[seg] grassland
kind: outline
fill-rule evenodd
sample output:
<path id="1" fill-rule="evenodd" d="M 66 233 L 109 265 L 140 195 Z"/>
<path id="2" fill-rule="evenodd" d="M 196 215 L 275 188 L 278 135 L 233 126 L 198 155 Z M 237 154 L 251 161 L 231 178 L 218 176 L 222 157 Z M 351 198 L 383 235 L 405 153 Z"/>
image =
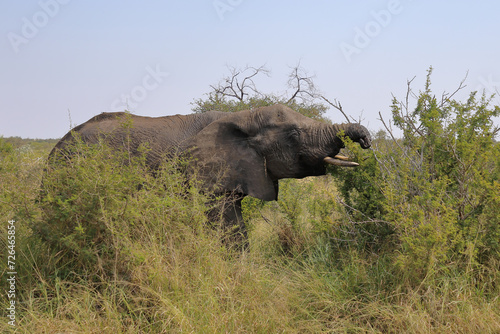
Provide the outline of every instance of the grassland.
<path id="1" fill-rule="evenodd" d="M 357 219 L 351 208 L 363 201 L 353 195 L 346 199 L 339 181 L 329 176 L 281 182 L 280 201 L 265 203 L 251 199 L 246 200 L 244 211 L 250 231 L 250 249 L 243 253 L 230 250 L 219 242 L 218 229 L 206 228 L 204 197 L 192 183 L 187 189 L 174 165 L 167 165 L 159 181 L 148 176 L 141 161 L 124 166 L 105 146 L 86 152 L 86 159 L 80 160 L 44 182 L 45 199 L 40 199 L 42 177 L 50 144 L 41 147 L 26 141 L 11 147 L 2 139 L 0 214 L 0 253 L 3 264 L 7 259 L 7 220 L 16 220 L 16 327 L 9 326 L 6 316 L 0 318 L 0 332 L 5 333 L 338 333 L 500 333 L 499 262 L 493 255 L 483 262 L 471 257 L 436 256 L 434 264 L 424 263 L 420 271 L 407 263 L 416 254 L 440 250 L 434 244 L 424 249 L 408 247 L 408 229 L 399 230 L 399 220 Z M 1 293 L 0 304 L 4 314 L 10 302 L 5 293 Z M 2 292 L 7 290 L 5 265 L 2 265 Z M 138 190 L 137 182 L 147 185 Z"/>

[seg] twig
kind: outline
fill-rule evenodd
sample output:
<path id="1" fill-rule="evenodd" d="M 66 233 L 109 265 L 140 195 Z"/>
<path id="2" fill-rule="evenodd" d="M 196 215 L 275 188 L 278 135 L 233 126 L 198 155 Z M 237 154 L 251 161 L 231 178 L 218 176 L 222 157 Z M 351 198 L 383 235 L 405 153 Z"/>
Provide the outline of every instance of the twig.
<path id="1" fill-rule="evenodd" d="M 392 128 L 391 130 L 386 124 L 385 121 L 384 121 L 380 111 L 379 112 L 380 119 L 383 124 L 385 128 L 388 132 L 392 139 L 400 149 L 402 152 L 403 150 L 403 149 L 399 144 L 397 140 L 395 138 L 392 132 Z"/>
<path id="2" fill-rule="evenodd" d="M 322 95 L 320 95 L 321 98 L 330 105 L 341 112 L 344 117 L 345 117 L 348 123 L 352 123 L 351 122 L 345 113 L 342 108 L 342 105 L 336 100 L 335 99 L 335 103 L 333 103 L 327 99 L 327 98 Z"/>
<path id="3" fill-rule="evenodd" d="M 234 98 L 240 101 L 242 101 L 246 98 L 244 97 L 249 95 L 248 90 L 260 95 L 253 80 L 255 76 L 261 73 L 268 75 L 269 71 L 263 65 L 257 68 L 248 66 L 243 69 L 229 68 L 231 75 L 223 79 L 224 84 L 219 83 L 217 86 L 211 84 L 210 86 L 216 93 L 225 96 Z M 240 84 L 238 78 L 250 69 L 253 72 L 245 77 L 244 76 Z"/>
<path id="4" fill-rule="evenodd" d="M 313 76 L 308 76 L 306 72 L 300 67 L 300 61 L 292 70 L 289 76 L 288 85 L 289 88 L 294 88 L 295 90 L 291 97 L 286 101 L 289 103 L 299 96 L 303 101 L 307 101 L 306 100 L 303 95 L 304 93 L 314 100 L 318 97 L 318 93 L 313 81 Z M 303 82 L 308 87 L 304 89 L 302 86 Z"/>
<path id="5" fill-rule="evenodd" d="M 257 209 L 259 212 L 261 216 L 264 220 L 265 222 L 271 226 L 272 226 L 271 222 L 263 215 L 261 210 L 259 209 Z"/>
<path id="6" fill-rule="evenodd" d="M 465 76 L 463 80 L 460 83 L 458 87 L 452 94 L 447 97 L 448 94 L 445 92 L 443 92 L 442 96 L 442 100 L 440 106 L 441 109 L 443 107 L 445 102 L 449 102 L 452 97 L 459 91 L 468 86 L 463 84 L 466 80 L 468 76 L 469 71 L 467 71 Z"/>

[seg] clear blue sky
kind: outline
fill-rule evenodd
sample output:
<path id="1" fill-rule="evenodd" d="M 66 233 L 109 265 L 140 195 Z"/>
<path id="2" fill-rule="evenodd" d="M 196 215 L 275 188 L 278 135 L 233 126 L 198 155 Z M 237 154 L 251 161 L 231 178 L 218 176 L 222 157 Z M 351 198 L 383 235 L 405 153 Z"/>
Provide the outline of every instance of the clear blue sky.
<path id="1" fill-rule="evenodd" d="M 226 65 L 238 67 L 267 65 L 273 76 L 259 80 L 259 88 L 267 93 L 284 92 L 290 67 L 298 63 L 313 76 L 319 89 L 331 100 L 338 99 L 348 114 L 361 119 L 373 131 L 383 127 L 378 119 L 379 110 L 388 119 L 392 94 L 403 98 L 407 79 L 416 76 L 414 90 L 421 89 L 429 66 L 434 66 L 433 87 L 438 95 L 442 90 L 453 91 L 468 71 L 466 92 L 485 88 L 489 94 L 500 88 L 500 1 L 432 1 L 428 0 L 340 1 L 325 0 L 307 1 L 219 0 L 167 1 L 25 0 L 21 1 L 2 1 L 0 8 L 0 135 L 36 138 L 60 138 L 70 129 L 68 109 L 74 126 L 99 113 L 123 108 L 123 96 L 129 95 L 129 109 L 136 114 L 154 116 L 190 113 L 193 99 L 200 98 L 228 72 Z M 344 120 L 336 110 L 329 110 L 327 116 L 335 122 Z"/>

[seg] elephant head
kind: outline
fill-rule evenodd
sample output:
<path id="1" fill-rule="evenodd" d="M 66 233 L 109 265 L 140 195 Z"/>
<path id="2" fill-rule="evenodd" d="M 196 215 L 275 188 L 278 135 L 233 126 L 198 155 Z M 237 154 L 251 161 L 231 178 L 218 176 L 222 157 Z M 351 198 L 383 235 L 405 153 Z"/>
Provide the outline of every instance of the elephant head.
<path id="1" fill-rule="evenodd" d="M 327 163 L 351 166 L 355 163 L 344 162 L 336 157 L 344 145 L 340 135 L 343 134 L 359 144 L 365 149 L 371 146 L 370 134 L 366 128 L 358 124 L 326 124 L 304 116 L 283 105 L 275 105 L 251 110 L 246 110 L 230 114 L 209 124 L 190 140 L 191 152 L 201 170 L 201 175 L 212 184 L 217 183 L 220 191 L 229 192 L 236 192 L 244 196 L 249 195 L 264 200 L 276 200 L 278 195 L 278 180 L 285 178 L 300 178 L 325 174 Z"/>

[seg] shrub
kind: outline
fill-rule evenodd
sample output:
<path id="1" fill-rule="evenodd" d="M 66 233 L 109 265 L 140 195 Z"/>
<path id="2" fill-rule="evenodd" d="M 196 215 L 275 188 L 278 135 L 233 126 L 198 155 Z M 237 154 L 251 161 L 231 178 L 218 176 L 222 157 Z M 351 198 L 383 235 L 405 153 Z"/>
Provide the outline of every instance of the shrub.
<path id="1" fill-rule="evenodd" d="M 185 236 L 181 231 L 189 228 L 193 233 L 201 229 L 207 219 L 204 214 L 206 198 L 197 191 L 195 179 L 187 182 L 181 171 L 182 159 L 172 159 L 164 162 L 161 169 L 152 173 L 146 165 L 146 147 L 141 156 L 132 156 L 126 151 L 114 150 L 102 141 L 97 144 L 89 145 L 77 140 L 67 154 L 70 158 L 60 157 L 50 163 L 43 181 L 43 213 L 41 219 L 32 226 L 36 232 L 68 261 L 72 263 L 69 267 L 72 271 L 103 277 L 113 276 L 122 277 L 128 270 L 127 264 L 140 262 L 143 257 L 140 243 L 152 238 L 161 238 L 162 243 L 167 244 Z"/>
<path id="2" fill-rule="evenodd" d="M 403 275 L 411 282 L 417 282 L 452 263 L 471 270 L 477 266 L 498 262 L 500 251 L 498 240 L 500 240 L 499 229 L 500 165 L 498 159 L 500 147 L 494 139 L 499 130 L 494 125 L 493 119 L 500 114 L 500 107 L 491 105 L 492 97 L 478 96 L 476 92 L 471 93 L 465 102 L 459 102 L 444 94 L 440 102 L 430 90 L 432 67 L 428 73 L 425 89 L 416 97 L 416 107 L 412 110 L 407 97 L 403 102 L 394 98 L 392 107 L 393 123 L 403 132 L 403 138 L 389 140 L 381 134 L 376 138 L 373 152 L 355 172 L 357 177 L 351 177 L 349 171 L 339 173 L 342 191 L 349 206 L 355 209 L 350 212 L 354 219 L 360 219 L 359 214 L 388 222 L 392 230 L 396 231 L 396 237 L 399 244 L 397 262 Z M 370 231 L 378 235 L 384 231 Z M 410 90 L 407 95 L 413 96 Z"/>

